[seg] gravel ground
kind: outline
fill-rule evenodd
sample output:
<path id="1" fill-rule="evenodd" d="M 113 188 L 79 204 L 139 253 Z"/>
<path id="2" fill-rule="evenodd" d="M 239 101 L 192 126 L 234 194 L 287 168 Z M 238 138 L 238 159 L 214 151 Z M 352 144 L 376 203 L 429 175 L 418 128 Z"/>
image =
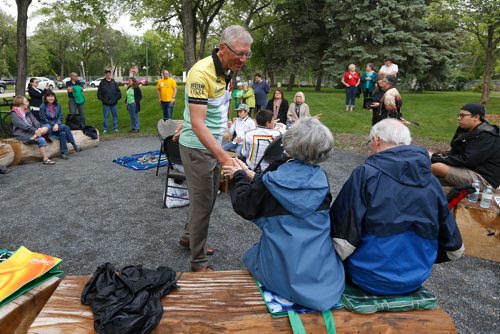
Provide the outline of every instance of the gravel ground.
<path id="1" fill-rule="evenodd" d="M 71 155 L 68 161 L 57 160 L 56 166 L 42 166 L 39 162 L 18 166 L 8 175 L 0 175 L 0 247 L 14 250 L 23 245 L 32 250 L 64 258 L 61 268 L 69 275 L 92 274 L 97 266 L 105 262 L 111 262 L 117 267 L 133 264 L 141 264 L 152 269 L 165 264 L 178 271 L 189 271 L 189 253 L 178 245 L 188 208 L 172 209 L 162 209 L 161 201 L 165 178 L 165 169 L 160 169 L 160 176 L 155 176 L 155 170 L 141 171 L 130 170 L 112 163 L 114 157 L 155 149 L 159 146 L 159 141 L 151 136 L 102 141 L 99 147 Z M 500 264 L 466 256 L 458 261 L 434 266 L 433 274 L 426 284 L 439 298 L 440 305 L 452 316 L 460 333 L 498 333 L 500 326 Z M 259 232 L 253 224 L 242 219 L 234 213 L 231 207 L 228 194 L 222 192 L 217 200 L 212 216 L 209 238 L 209 244 L 218 250 L 210 260 L 217 270 L 242 269 L 241 255 L 259 238 Z M 336 195 L 354 167 L 363 162 L 367 155 L 338 149 L 334 157 L 323 165 L 329 176 L 332 193 Z"/>

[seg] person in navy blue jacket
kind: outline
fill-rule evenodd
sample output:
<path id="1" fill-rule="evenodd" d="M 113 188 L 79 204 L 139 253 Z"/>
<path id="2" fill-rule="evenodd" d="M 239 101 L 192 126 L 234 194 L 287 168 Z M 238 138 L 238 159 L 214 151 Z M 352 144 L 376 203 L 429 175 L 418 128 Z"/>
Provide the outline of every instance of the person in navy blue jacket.
<path id="1" fill-rule="evenodd" d="M 363 290 L 376 295 L 403 295 L 415 291 L 430 277 L 433 264 L 457 259 L 462 256 L 464 249 L 460 232 L 448 207 L 445 195 L 438 180 L 431 173 L 429 155 L 425 149 L 411 145 L 410 131 L 397 119 L 385 119 L 374 125 L 370 134 L 372 155 L 360 166 L 354 170 L 335 200 L 330 211 L 333 238 L 335 249 L 344 262 L 346 278 Z"/>
<path id="2" fill-rule="evenodd" d="M 70 129 L 68 126 L 63 124 L 63 114 L 61 106 L 58 102 L 54 92 L 49 90 L 44 95 L 43 99 L 44 103 L 41 104 L 39 114 L 42 126 L 48 128 L 48 135 L 53 135 L 59 138 L 60 142 L 61 158 L 66 160 L 70 158 L 67 155 L 68 151 L 67 142 L 71 143 L 77 153 L 82 149 L 77 145 Z"/>
<path id="3" fill-rule="evenodd" d="M 312 309 L 323 311 L 331 308 L 339 301 L 344 289 L 344 271 L 341 261 L 334 250 L 330 234 L 329 210 L 331 198 L 327 175 L 317 164 L 329 158 L 333 150 L 333 137 L 331 131 L 314 118 L 300 118 L 283 136 L 283 146 L 289 157 L 280 164 L 274 164 L 251 182 L 248 173 L 254 174 L 242 163 L 237 166 L 224 166 L 224 173 L 233 177 L 234 185 L 231 191 L 231 199 L 234 210 L 245 219 L 251 220 L 263 231 L 260 240 L 245 253 L 243 260 L 246 266 L 253 276 L 269 290 L 293 302 Z"/>

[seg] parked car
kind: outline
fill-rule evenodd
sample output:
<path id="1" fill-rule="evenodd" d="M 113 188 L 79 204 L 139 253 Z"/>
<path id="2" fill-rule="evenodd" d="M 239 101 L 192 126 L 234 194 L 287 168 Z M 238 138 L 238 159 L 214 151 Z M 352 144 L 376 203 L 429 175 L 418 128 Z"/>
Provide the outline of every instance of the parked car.
<path id="1" fill-rule="evenodd" d="M 66 87 L 66 83 L 72 79 L 68 77 L 67 77 L 62 80 L 62 81 L 64 85 L 64 87 Z M 82 82 L 84 85 L 85 87 L 86 83 L 86 82 L 83 77 L 78 77 L 78 80 Z"/>
<path id="2" fill-rule="evenodd" d="M 95 88 L 93 87 L 98 87 L 101 81 L 104 80 L 104 77 L 101 77 L 97 79 L 90 82 L 90 87 Z"/>
<path id="3" fill-rule="evenodd" d="M 25 87 L 26 91 L 28 89 L 28 85 L 31 78 L 35 78 L 39 81 L 38 88 L 42 90 L 45 89 L 55 89 L 53 88 L 57 86 L 56 85 L 54 81 L 49 79 L 45 77 L 28 77 L 26 81 Z"/>
<path id="4" fill-rule="evenodd" d="M 6 91 L 7 87 L 7 85 L 5 81 L 1 80 L 0 81 L 0 94 L 2 94 Z"/>
<path id="5" fill-rule="evenodd" d="M 15 85 L 16 83 L 16 79 L 12 78 L 3 78 L 0 80 L 5 82 L 5 84 L 10 85 Z"/>
<path id="6" fill-rule="evenodd" d="M 145 77 L 136 77 L 136 78 L 138 82 L 139 86 L 147 85 L 149 82 L 147 78 Z M 127 85 L 128 83 L 129 77 L 123 77 L 122 81 L 122 85 Z"/>

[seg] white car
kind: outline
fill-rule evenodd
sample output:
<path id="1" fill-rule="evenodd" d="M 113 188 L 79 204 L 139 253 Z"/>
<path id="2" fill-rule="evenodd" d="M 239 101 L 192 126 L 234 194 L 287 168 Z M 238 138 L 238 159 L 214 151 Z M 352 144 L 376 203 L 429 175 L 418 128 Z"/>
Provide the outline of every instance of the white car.
<path id="1" fill-rule="evenodd" d="M 101 81 L 104 80 L 104 77 L 101 77 L 97 79 L 90 82 L 90 87 L 95 88 L 93 87 L 98 87 Z"/>
<path id="2" fill-rule="evenodd" d="M 31 78 L 35 78 L 38 80 L 39 84 L 38 83 L 38 88 L 42 90 L 44 89 L 48 89 L 53 90 L 56 85 L 54 81 L 50 79 L 43 77 L 28 77 L 26 81 L 25 89 L 27 90 L 28 89 L 28 85 Z"/>

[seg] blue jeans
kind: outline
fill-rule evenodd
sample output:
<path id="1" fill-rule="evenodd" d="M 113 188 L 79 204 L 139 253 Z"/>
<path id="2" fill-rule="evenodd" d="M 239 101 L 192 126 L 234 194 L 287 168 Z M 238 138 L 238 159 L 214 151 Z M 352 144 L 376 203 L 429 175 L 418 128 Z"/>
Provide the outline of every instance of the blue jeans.
<path id="1" fill-rule="evenodd" d="M 70 114 L 76 114 L 77 111 L 77 109 L 80 116 L 80 122 L 82 129 L 85 127 L 85 121 L 86 121 L 84 108 L 84 104 L 78 104 L 76 103 L 74 98 L 70 97 L 68 98 L 68 102 L 69 110 Z"/>
<path id="2" fill-rule="evenodd" d="M 164 119 L 172 119 L 173 110 L 174 106 L 174 101 L 167 102 L 161 101 L 161 105 Z"/>
<path id="3" fill-rule="evenodd" d="M 112 113 L 113 129 L 114 130 L 118 130 L 118 113 L 117 104 L 116 104 L 112 106 L 105 105 L 103 104 L 104 123 L 103 128 L 105 131 L 109 130 L 109 116 L 110 112 Z"/>
<path id="4" fill-rule="evenodd" d="M 127 104 L 127 109 L 129 113 L 131 121 L 131 129 L 137 130 L 140 128 L 140 124 L 138 114 L 136 110 L 136 103 L 130 103 L 132 104 Z"/>
<path id="5" fill-rule="evenodd" d="M 75 145 L 75 141 L 71 131 L 69 127 L 65 125 L 61 124 L 62 125 L 58 125 L 58 131 L 51 131 L 50 135 L 51 134 L 55 135 L 55 136 L 59 137 L 60 143 L 60 149 L 62 154 L 66 154 L 68 152 L 67 143 L 68 142 L 70 142 L 74 147 Z"/>
<path id="6" fill-rule="evenodd" d="M 45 138 L 43 137 L 38 137 L 36 138 L 38 147 L 46 147 L 48 145 Z"/>
<path id="7" fill-rule="evenodd" d="M 355 104 L 356 95 L 358 90 L 358 88 L 354 86 L 349 86 L 351 87 L 346 87 L 346 106 L 349 105 L 350 105 L 354 106 Z"/>
<path id="8" fill-rule="evenodd" d="M 237 155 L 241 155 L 242 145 L 243 144 L 234 144 L 233 142 L 229 142 L 224 145 L 223 148 L 226 151 L 234 151 Z"/>

